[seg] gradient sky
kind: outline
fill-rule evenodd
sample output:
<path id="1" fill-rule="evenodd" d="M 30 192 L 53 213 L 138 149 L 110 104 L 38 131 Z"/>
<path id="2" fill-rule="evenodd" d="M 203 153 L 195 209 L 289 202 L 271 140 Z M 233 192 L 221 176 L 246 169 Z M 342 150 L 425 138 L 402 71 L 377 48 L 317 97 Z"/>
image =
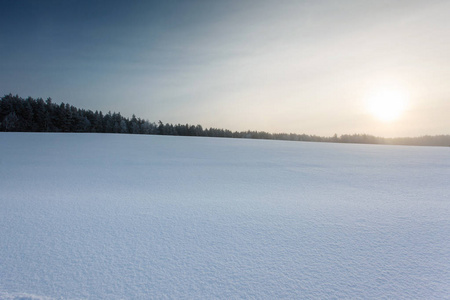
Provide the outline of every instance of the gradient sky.
<path id="1" fill-rule="evenodd" d="M 129 118 L 133 113 L 141 118 L 168 123 L 187 123 L 233 130 L 262 130 L 272 132 L 290 132 L 323 135 L 363 133 L 389 137 L 450 134 L 450 0 L 371 1 L 355 0 L 325 1 L 46 1 L 0 0 L 0 95 L 17 94 L 22 97 L 51 97 L 55 103 L 65 102 L 85 109 L 120 112 Z M 385 88 L 399 90 L 407 97 L 406 109 L 397 120 L 384 122 L 374 117 L 368 110 L 367 98 Z"/>

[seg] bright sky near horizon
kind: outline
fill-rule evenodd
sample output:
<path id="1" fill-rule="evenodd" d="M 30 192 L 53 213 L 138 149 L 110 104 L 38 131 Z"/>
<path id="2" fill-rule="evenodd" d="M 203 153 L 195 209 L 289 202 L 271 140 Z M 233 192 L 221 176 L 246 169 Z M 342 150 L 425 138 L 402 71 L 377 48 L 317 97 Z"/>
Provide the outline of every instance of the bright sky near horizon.
<path id="1" fill-rule="evenodd" d="M 272 132 L 290 132 L 323 135 L 364 133 L 387 137 L 450 134 L 450 17 L 450 0 L 369 1 L 353 0 L 331 1 L 244 1 L 50 1 L 0 0 L 0 95 L 17 94 L 22 97 L 51 97 L 55 103 L 65 102 L 85 109 L 120 112 L 129 118 L 133 113 L 141 118 L 168 123 L 187 123 L 233 130 L 262 130 Z"/>

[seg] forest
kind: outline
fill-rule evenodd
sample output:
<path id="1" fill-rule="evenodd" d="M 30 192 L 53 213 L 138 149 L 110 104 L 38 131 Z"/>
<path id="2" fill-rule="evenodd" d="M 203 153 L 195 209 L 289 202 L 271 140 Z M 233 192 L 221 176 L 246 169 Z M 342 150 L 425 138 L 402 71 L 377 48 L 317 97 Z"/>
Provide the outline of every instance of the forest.
<path id="1" fill-rule="evenodd" d="M 0 131 L 17 132 L 82 132 L 105 133 L 140 134 L 217 137 L 259 139 L 321 142 L 346 143 L 377 144 L 436 146 L 450 146 L 450 135 L 443 135 L 412 137 L 386 138 L 365 134 L 345 134 L 340 136 L 336 135 L 329 137 L 292 133 L 270 133 L 262 131 L 233 131 L 217 128 L 204 128 L 200 125 L 163 123 L 161 120 L 155 123 L 138 117 L 134 115 L 130 118 L 125 117 L 118 113 L 109 111 L 108 113 L 77 108 L 67 103 L 55 104 L 50 97 L 44 101 L 41 97 L 36 99 L 29 97 L 24 99 L 16 95 L 9 94 L 0 99 Z"/>

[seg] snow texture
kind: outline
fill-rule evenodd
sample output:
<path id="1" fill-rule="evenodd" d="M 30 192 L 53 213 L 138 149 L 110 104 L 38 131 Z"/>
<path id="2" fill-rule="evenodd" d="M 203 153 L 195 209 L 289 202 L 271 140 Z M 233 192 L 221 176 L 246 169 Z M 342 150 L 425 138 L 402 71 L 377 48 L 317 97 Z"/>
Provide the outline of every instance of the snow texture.
<path id="1" fill-rule="evenodd" d="M 166 298 L 187 299 L 241 298 L 262 299 L 325 299 L 348 298 L 373 299 L 450 299 L 450 148 L 312 143 L 254 140 L 133 135 L 88 134 L 0 133 L 0 299 L 130 299 Z"/>

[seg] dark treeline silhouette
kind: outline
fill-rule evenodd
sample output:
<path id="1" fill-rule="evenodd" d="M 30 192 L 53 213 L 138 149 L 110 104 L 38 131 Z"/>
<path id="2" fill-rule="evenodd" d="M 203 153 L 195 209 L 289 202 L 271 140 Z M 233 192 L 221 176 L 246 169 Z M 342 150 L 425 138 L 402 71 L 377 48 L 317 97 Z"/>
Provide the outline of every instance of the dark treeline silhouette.
<path id="1" fill-rule="evenodd" d="M 127 118 L 116 112 L 104 114 L 102 112 L 80 109 L 66 103 L 55 104 L 50 97 L 45 102 L 42 98 L 34 99 L 30 97 L 25 99 L 9 94 L 0 99 L 0 131 L 37 132 L 88 132 L 111 133 L 146 134 L 219 137 L 236 138 L 265 139 L 281 140 L 348 143 L 377 144 L 415 145 L 438 146 L 450 146 L 450 135 L 427 136 L 408 138 L 385 138 L 364 134 L 359 134 L 324 137 L 313 135 L 286 133 L 269 133 L 262 131 L 250 131 L 234 132 L 224 129 L 213 128 L 205 129 L 200 125 L 179 124 L 175 125 L 161 122 L 156 123 L 136 117 L 134 114 L 131 119 Z"/>

